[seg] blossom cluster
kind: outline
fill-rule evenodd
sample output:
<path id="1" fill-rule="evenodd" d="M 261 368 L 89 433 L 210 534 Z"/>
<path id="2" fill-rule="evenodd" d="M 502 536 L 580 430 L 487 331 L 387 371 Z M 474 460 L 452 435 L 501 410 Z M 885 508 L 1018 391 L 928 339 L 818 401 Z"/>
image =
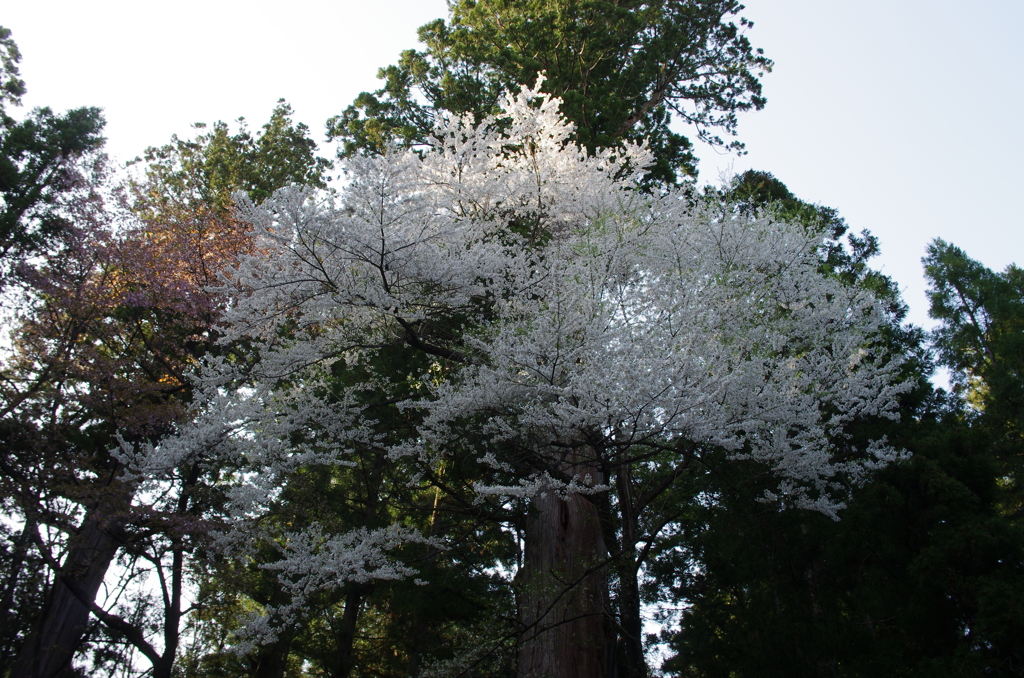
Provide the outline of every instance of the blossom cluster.
<path id="1" fill-rule="evenodd" d="M 253 227 L 254 248 L 224 282 L 235 296 L 220 329 L 223 343 L 246 346 L 244 358 L 210 360 L 196 378 L 200 388 L 191 424 L 178 435 L 137 455 L 135 472 L 157 478 L 188 457 L 226 468 L 237 528 L 222 541 L 236 551 L 276 498 L 285 476 L 305 464 L 342 464 L 355 446 L 385 446 L 392 464 L 412 460 L 427 466 L 455 449 L 470 449 L 489 474 L 476 486 L 482 495 L 527 498 L 540 493 L 600 492 L 607 488 L 594 469 L 633 463 L 684 441 L 725 450 L 732 458 L 761 460 L 780 480 L 767 498 L 832 514 L 842 505 L 842 488 L 898 455 L 879 440 L 854 458 L 837 459 L 836 448 L 848 423 L 865 416 L 896 416 L 898 360 L 885 354 L 880 336 L 885 316 L 870 292 L 822 274 L 818 255 L 821 239 L 802 227 L 703 203 L 686 189 L 653 194 L 637 190 L 637 180 L 650 157 L 645 147 L 632 145 L 589 154 L 571 143 L 572 126 L 558 114 L 559 102 L 531 87 L 503 99 L 500 112 L 478 123 L 462 117 L 440 122 L 432 149 L 425 153 L 395 148 L 380 157 L 357 157 L 348 162 L 348 186 L 336 197 L 300 187 L 283 188 L 261 206 L 240 198 L 241 214 Z M 287 548 L 302 552 L 275 565 L 293 590 L 408 575 L 406 565 L 384 563 L 402 541 L 423 539 L 410 530 L 325 536 L 316 525 L 306 535 L 289 535 Z M 410 365 L 403 398 L 394 405 L 415 423 L 415 432 L 398 442 L 382 439 L 365 392 L 395 386 L 384 375 L 354 384 L 335 376 L 401 344 L 428 358 Z"/>

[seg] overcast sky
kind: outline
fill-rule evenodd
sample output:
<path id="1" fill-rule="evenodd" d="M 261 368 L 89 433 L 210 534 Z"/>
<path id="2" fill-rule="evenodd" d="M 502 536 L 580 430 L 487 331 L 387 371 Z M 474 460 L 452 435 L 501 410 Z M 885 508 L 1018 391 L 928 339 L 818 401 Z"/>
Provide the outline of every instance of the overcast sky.
<path id="1" fill-rule="evenodd" d="M 1024 3 L 1020 0 L 861 0 L 857 2 L 790 0 L 750 0 L 742 14 L 756 23 L 747 35 L 775 61 L 775 70 L 764 79 L 767 108 L 742 116 L 738 137 L 748 145 L 747 156 L 723 156 L 704 148 L 700 167 L 702 180 L 715 182 L 721 174 L 753 168 L 772 172 L 800 198 L 837 208 L 854 230 L 869 229 L 880 237 L 883 254 L 875 263 L 899 282 L 916 323 L 930 328 L 920 262 L 927 243 L 936 236 L 953 242 L 993 269 L 1024 262 L 1024 217 L 1019 207 L 1024 159 Z M 444 0 L 365 0 L 265 2 L 216 0 L 161 2 L 106 0 L 38 0 L 6 3 L 0 24 L 10 28 L 23 54 L 21 70 L 29 90 L 25 105 L 60 109 L 88 105 L 105 108 L 109 151 L 122 161 L 140 154 L 146 146 L 164 144 L 172 134 L 189 135 L 189 124 L 246 117 L 255 128 L 265 122 L 279 97 L 288 100 L 320 141 L 325 120 L 348 105 L 360 91 L 376 89 L 376 69 L 395 61 L 399 51 L 416 46 L 416 27 L 448 13 Z"/>

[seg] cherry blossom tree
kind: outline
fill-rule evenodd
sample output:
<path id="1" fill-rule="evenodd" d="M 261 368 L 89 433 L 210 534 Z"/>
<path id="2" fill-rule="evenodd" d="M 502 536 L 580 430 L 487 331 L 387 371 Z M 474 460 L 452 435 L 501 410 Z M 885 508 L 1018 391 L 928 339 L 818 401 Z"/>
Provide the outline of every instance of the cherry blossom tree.
<path id="1" fill-rule="evenodd" d="M 155 489 L 185 463 L 220 469 L 234 520 L 217 538 L 224 556 L 243 558 L 270 541 L 281 555 L 272 565 L 289 600 L 252 619 L 240 636 L 249 643 L 270 642 L 303 617 L 307 597 L 356 582 L 415 577 L 415 564 L 403 560 L 403 549 L 418 542 L 444 549 L 446 534 L 425 534 L 407 522 L 335 533 L 314 523 L 289 533 L 268 533 L 263 527 L 285 478 L 304 467 L 345 466 L 355 448 L 378 447 L 392 464 L 409 469 L 409 483 L 450 493 L 443 470 L 450 459 L 468 465 L 473 502 L 518 512 L 526 554 L 516 567 L 518 676 L 606 676 L 616 642 L 624 647 L 629 675 L 645 675 L 638 582 L 646 551 L 672 518 L 659 501 L 711 449 L 733 460 L 757 461 L 778 480 L 762 501 L 836 515 L 849 486 L 899 455 L 881 440 L 855 450 L 843 428 L 863 415 L 896 417 L 898 359 L 886 354 L 879 334 L 886 316 L 871 293 L 820 273 L 821 239 L 799 227 L 702 201 L 683 189 L 654 195 L 634 190 L 651 155 L 636 143 L 589 153 L 571 143 L 572 126 L 537 86 L 503 98 L 501 112 L 475 125 L 470 117 L 444 120 L 425 154 L 393 149 L 382 156 L 349 159 L 347 186 L 339 198 L 302 187 L 284 188 L 260 206 L 240 197 L 242 214 L 254 226 L 255 250 L 226 278 L 225 289 L 236 295 L 220 328 L 225 340 L 246 350 L 205 361 L 189 425 L 159 443 L 121 451 L 134 477 Z M 381 402 L 369 407 L 366 393 L 388 392 L 387 406 L 404 418 L 409 431 L 398 440 L 378 430 Z M 456 676 L 488 650 L 482 643 L 434 670 Z M 376 366 L 396 347 L 407 348 L 408 362 L 387 371 Z"/>

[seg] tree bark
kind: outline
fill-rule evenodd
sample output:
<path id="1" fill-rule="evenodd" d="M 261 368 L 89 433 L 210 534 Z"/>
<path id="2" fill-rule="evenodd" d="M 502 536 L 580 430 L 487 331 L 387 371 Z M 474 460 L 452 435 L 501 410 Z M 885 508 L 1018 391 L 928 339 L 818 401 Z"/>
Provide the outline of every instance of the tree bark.
<path id="1" fill-rule="evenodd" d="M 643 621 L 640 612 L 640 599 L 636 568 L 633 562 L 620 562 L 619 573 L 619 593 L 618 597 L 621 649 L 620 667 L 622 671 L 622 678 L 647 678 L 648 670 L 643 645 Z"/>
<path id="2" fill-rule="evenodd" d="M 549 493 L 533 500 L 525 525 L 525 554 L 523 568 L 518 578 L 520 619 L 524 630 L 518 653 L 517 678 L 607 678 L 609 665 L 607 597 L 607 584 L 604 566 L 606 555 L 597 508 L 587 497 L 576 494 L 563 499 Z M 593 479 L 599 476 L 594 469 L 567 468 L 569 475 L 589 473 Z"/>
<path id="3" fill-rule="evenodd" d="M 45 607 L 17 656 L 9 678 L 55 678 L 71 672 L 71 662 L 79 646 L 89 618 L 90 609 L 56 576 Z M 113 526 L 100 524 L 106 511 L 97 506 L 88 513 L 78 533 L 73 540 L 62 567 L 63 575 L 71 578 L 82 592 L 94 599 L 119 546 Z"/>

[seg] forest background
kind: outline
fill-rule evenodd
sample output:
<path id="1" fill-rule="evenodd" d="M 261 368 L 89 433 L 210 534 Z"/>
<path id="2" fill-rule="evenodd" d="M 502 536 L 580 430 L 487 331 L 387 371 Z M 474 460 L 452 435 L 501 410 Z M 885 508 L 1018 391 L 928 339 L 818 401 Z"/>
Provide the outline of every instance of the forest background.
<path id="1" fill-rule="evenodd" d="M 952 0 L 815 4 L 784 0 L 748 3 L 742 14 L 756 24 L 749 36 L 777 65 L 762 81 L 769 107 L 741 115 L 741 134 L 748 156 L 723 155 L 697 141 L 701 182 L 718 183 L 721 172 L 739 174 L 749 168 L 771 171 L 802 199 L 837 208 L 856 230 L 867 228 L 880 238 L 881 253 L 874 265 L 897 280 L 916 325 L 930 327 L 920 261 L 926 244 L 935 237 L 960 244 L 991 269 L 1002 270 L 1024 249 L 1024 218 L 1006 199 L 1021 184 L 1024 130 L 1015 114 L 1024 104 L 1024 92 L 1018 85 L 1024 62 L 1017 27 L 1024 23 L 1024 6 L 1012 0 L 983 0 L 966 9 Z M 20 68 L 30 86 L 25 106 L 49 106 L 60 110 L 95 104 L 105 109 L 107 150 L 123 162 L 175 135 L 188 136 L 191 122 L 231 121 L 242 115 L 253 124 L 266 119 L 278 98 L 286 99 L 319 143 L 324 121 L 349 104 L 359 92 L 377 89 L 376 70 L 414 45 L 417 27 L 447 14 L 444 0 L 388 0 L 377 3 L 298 1 L 286 9 L 269 2 L 183 2 L 170 5 L 106 1 L 84 3 L 57 1 L 11 4 L 4 17 L 26 57 Z M 322 144 L 321 153 L 332 155 L 330 144 Z"/>
<path id="2" fill-rule="evenodd" d="M 916 28 L 892 37 L 891 31 L 912 16 L 878 12 L 872 18 L 872 45 L 893 48 L 868 50 L 876 58 L 880 52 L 890 56 L 886 66 L 873 67 L 870 60 L 855 57 L 857 76 L 842 77 L 842 62 L 821 58 L 827 44 L 833 48 L 837 40 L 825 38 L 816 57 L 795 60 L 819 69 L 817 74 L 804 73 L 800 91 L 811 92 L 828 113 L 789 115 L 787 121 L 797 120 L 799 131 L 783 132 L 776 126 L 767 134 L 792 164 L 796 149 L 808 149 L 816 158 L 797 163 L 804 169 L 812 166 L 811 175 L 824 186 L 837 183 L 861 196 L 872 196 L 871 208 L 883 211 L 876 223 L 858 214 L 855 199 L 848 208 L 840 198 L 830 199 L 814 193 L 817 186 L 809 177 L 802 186 L 787 175 L 790 164 L 777 159 L 759 163 L 753 147 L 756 137 L 747 136 L 745 127 L 759 116 L 752 114 L 741 115 L 740 138 L 752 152 L 740 158 L 713 155 L 706 148 L 699 166 L 704 181 L 720 179 L 708 176 L 713 165 L 722 174 L 740 175 L 747 165 L 776 174 L 805 202 L 783 204 L 794 215 L 808 217 L 803 206 L 812 203 L 834 206 L 854 229 L 869 228 L 882 237 L 882 254 L 892 260 L 885 224 L 894 222 L 893 214 L 899 214 L 899 233 L 911 241 L 920 236 L 914 267 L 926 243 L 939 236 L 965 247 L 969 254 L 991 263 L 988 270 L 938 241 L 929 251 L 929 273 L 933 291 L 932 310 L 944 322 L 945 334 L 936 335 L 938 360 L 954 370 L 963 395 L 973 399 L 973 410 L 925 394 L 926 386 L 905 404 L 906 412 L 915 412 L 916 425 L 940 427 L 927 429 L 931 441 L 918 452 L 917 460 L 866 491 L 878 503 L 864 502 L 863 509 L 834 534 L 811 518 L 773 517 L 754 511 L 753 523 L 759 525 L 758 539 L 770 534 L 774 548 L 789 541 L 789 579 L 777 570 L 777 563 L 758 563 L 758 557 L 736 559 L 748 569 L 727 565 L 736 546 L 714 536 L 742 533 L 744 520 L 750 520 L 750 496 L 722 494 L 723 499 L 716 506 L 703 506 L 709 514 L 690 516 L 690 523 L 678 535 L 691 558 L 703 564 L 692 581 L 678 581 L 680 562 L 663 552 L 661 562 L 648 564 L 650 580 L 663 590 L 676 586 L 680 601 L 688 600 L 695 605 L 691 620 L 682 635 L 662 638 L 678 653 L 665 669 L 688 675 L 746 675 L 753 669 L 765 675 L 764 653 L 779 643 L 770 640 L 769 628 L 787 619 L 786 634 L 794 644 L 796 658 L 789 654 L 789 667 L 775 659 L 773 666 L 787 675 L 860 675 L 859 671 L 876 671 L 886 655 L 893 662 L 898 644 L 918 645 L 920 665 L 903 667 L 909 675 L 969 675 L 983 665 L 995 674 L 1016 675 L 1020 670 L 1020 648 L 1011 637 L 1020 619 L 1011 611 L 998 609 L 995 599 L 1003 596 L 1004 605 L 1019 595 L 1020 543 L 1016 536 L 1019 525 L 1019 493 L 1013 481 L 1019 456 L 1019 415 L 1015 413 L 1019 385 L 1014 380 L 993 382 L 995 373 L 1017 375 L 1020 283 L 1018 270 L 1010 268 L 1005 275 L 994 274 L 1015 258 L 1014 236 L 1019 232 L 1019 215 L 998 213 L 1007 203 L 999 198 L 984 200 L 970 190 L 971 180 L 978 174 L 952 170 L 957 166 L 958 149 L 952 125 L 930 115 L 936 109 L 946 114 L 951 108 L 933 99 L 926 104 L 899 105 L 906 93 L 925 86 L 929 91 L 954 92 L 953 98 L 970 97 L 974 87 L 984 86 L 985 113 L 977 115 L 986 131 L 999 126 L 999 116 L 1013 109 L 1012 97 L 1020 93 L 1004 84 L 1013 80 L 1000 69 L 1013 62 L 1012 40 L 993 39 L 993 29 L 1009 25 L 1006 14 L 997 18 L 975 15 L 969 20 L 935 11 L 927 15 L 913 15 Z M 883 570 L 900 560 L 909 575 L 934 579 L 935 570 L 957 573 L 943 583 L 934 585 L 930 593 L 946 599 L 949 627 L 920 631 L 917 638 L 906 639 L 908 624 L 935 617 L 927 602 L 918 599 L 893 617 L 873 618 L 877 601 L 864 600 L 864 589 L 878 573 L 871 569 L 879 564 L 860 560 L 857 574 L 842 573 L 843 551 L 856 543 L 857 530 L 870 529 L 878 520 L 893 519 L 892 491 L 901 492 L 906 502 L 899 505 L 923 525 L 909 537 L 886 533 L 895 545 L 884 544 L 880 551 L 903 548 L 908 552 L 881 558 Z M 108 631 L 96 630 L 91 638 L 94 666 L 108 665 L 112 671 L 130 671 L 130 666 L 111 647 L 130 648 L 146 647 L 132 636 L 131 624 L 119 627 L 115 620 L 108 620 Z M 931 324 L 921 311 L 929 306 L 920 285 L 921 303 L 914 309 L 915 288 L 909 276 L 887 266 L 882 258 L 883 272 L 895 277 L 911 305 L 910 319 L 926 326 Z M 188 650 L 194 654 L 174 670 L 196 673 L 244 670 L 220 658 L 213 669 L 199 643 Z M 284 642 L 285 655 L 274 670 L 288 673 L 317 668 L 316 660 L 295 661 L 317 643 L 307 638 L 296 640 L 290 656 Z M 766 48 L 769 57 L 775 60 L 775 73 L 786 68 L 781 58 L 793 40 L 781 40 L 777 46 L 758 40 L 758 31 L 766 21 L 747 11 L 743 12 L 759 24 L 748 33 L 756 46 Z M 373 652 L 363 645 L 359 660 L 321 661 L 321 666 L 335 675 L 349 675 L 374 663 L 366 657 Z M 1015 177 L 1013 167 L 995 177 L 986 176 L 985 189 L 988 195 L 1010 195 Z M 636 656 L 630 657 L 629 641 L 623 641 L 622 655 L 615 665 L 622 675 L 642 675 L 647 670 Z M 244 64 L 263 84 L 242 87 L 248 92 L 265 85 L 271 70 L 241 56 L 245 50 L 234 51 L 229 59 Z M 963 46 L 954 54 L 950 50 L 930 52 L 919 42 L 922 35 L 940 35 Z M 973 327 L 961 314 L 964 297 L 960 282 L 972 286 L 968 292 L 974 310 L 982 310 L 983 321 Z M 817 532 L 834 536 L 834 545 L 823 537 L 824 551 L 809 552 L 795 535 Z M 1000 141 L 1002 157 L 1012 157 L 1013 144 L 1020 145 L 1020 132 L 1007 122 Z M 934 158 L 920 165 L 900 166 L 899 159 L 915 148 L 914 141 L 926 141 L 930 155 L 914 154 L 914 158 Z M 46 98 L 48 93 L 38 88 L 32 71 L 23 65 L 22 73 L 40 102 L 60 109 L 60 97 Z M 143 651 L 158 676 L 171 669 L 169 657 L 160 655 L 160 647 L 150 645 L 150 655 Z M 999 239 L 998 254 L 991 258 L 976 250 L 974 239 L 987 234 Z M 234 109 L 231 113 L 192 117 L 207 120 L 233 118 L 242 112 L 253 124 L 266 118 L 265 113 Z M 200 37 L 203 29 L 177 28 L 178 43 L 210 44 Z M 875 643 L 873 651 L 858 655 L 855 648 L 866 641 L 863 633 L 856 639 L 850 623 L 868 630 Z M 708 478 L 697 492 L 718 493 L 737 479 Z M 267 43 L 253 38 L 259 35 L 259 27 L 240 25 L 230 32 L 242 36 L 246 44 Z M 762 610 L 761 618 L 751 613 L 768 601 L 759 597 L 766 591 L 775 591 L 775 616 Z M 822 641 L 806 623 L 834 626 L 817 652 L 810 647 Z M 113 137 L 113 105 L 108 107 L 108 150 L 121 153 Z M 971 534 L 952 532 L 939 539 L 934 537 L 935 526 L 952 525 L 968 530 Z M 288 63 L 280 79 L 294 86 L 296 72 L 312 72 Z M 240 82 L 229 75 L 215 79 L 215 89 L 229 91 Z M 849 35 L 856 22 L 833 17 L 839 36 Z M 169 95 L 165 85 L 161 101 L 207 99 L 193 92 L 185 96 Z M 952 227 L 946 232 L 941 223 L 969 224 L 970 241 Z M 23 53 L 32 53 L 13 17 L 7 23 L 14 28 Z M 853 279 L 868 284 L 858 263 L 846 261 Z M 896 441 L 915 438 L 910 427 L 891 432 Z M 867 110 L 837 105 L 837 101 L 876 103 Z M 914 198 L 914 185 L 923 177 L 929 184 L 919 200 Z M 336 114 L 354 97 L 347 96 L 330 105 L 329 113 Z M 950 647 L 949 630 L 962 634 L 968 640 Z M 838 138 L 816 133 L 815 120 L 823 123 Z M 892 340 L 912 351 L 913 334 Z M 894 579 L 877 587 L 876 595 L 883 597 L 887 586 L 903 587 Z M 865 134 L 865 121 L 884 121 L 885 130 L 873 128 Z M 913 487 L 929 489 L 919 499 L 927 508 L 915 504 Z M 865 81 L 868 93 L 858 96 L 855 88 L 845 86 Z M 274 675 L 268 667 L 258 663 L 252 670 L 260 675 Z M 763 201 L 763 196 L 738 193 L 739 200 Z M 867 156 L 874 165 L 868 170 L 853 160 Z M 290 53 L 290 48 L 275 40 L 275 54 Z M 338 24 L 359 29 L 351 14 Z M 374 63 L 386 64 L 393 60 L 397 48 Z M 766 94 L 772 100 L 771 82 L 774 74 L 765 77 Z M 308 175 L 289 175 L 293 179 L 315 181 L 312 169 Z M 858 153 L 843 155 L 844 144 L 856 145 Z M 829 84 L 843 87 L 843 95 L 830 95 Z M 895 153 L 896 159 L 889 161 L 896 136 L 902 151 Z M 688 531 L 705 524 L 717 525 L 715 530 Z M 220 57 L 205 55 L 206 75 L 210 73 L 208 65 Z M 156 25 L 174 25 L 164 17 L 151 20 Z M 218 23 L 210 17 L 196 21 L 208 27 Z M 969 206 L 958 207 L 958 197 L 968 195 Z M 357 600 L 366 594 L 349 590 L 346 595 Z M 975 76 L 982 71 L 1003 84 Z M 838 647 L 853 637 L 853 650 Z M 125 65 L 124 50 L 119 49 L 118 64 Z M 184 138 L 194 133 L 180 127 L 177 131 Z M 145 140 L 144 145 L 161 142 L 165 137 Z M 357 90 L 374 88 L 373 82 L 359 85 Z M 150 33 L 146 45 L 160 44 Z M 396 648 L 394 671 L 402 661 Z M 856 112 L 850 116 L 837 115 L 836 110 Z M 922 222 L 928 222 L 917 235 L 911 235 Z M 794 599 L 779 602 L 788 590 Z M 152 67 L 153 61 L 139 60 L 135 63 Z M 967 443 L 953 442 L 958 436 L 967 436 Z M 918 76 L 910 87 L 906 74 Z M 344 63 L 365 63 L 365 56 Z M 510 670 L 499 662 L 494 671 Z M 205 310 L 192 308 L 186 312 L 202 314 Z M 950 504 L 956 504 L 953 517 L 948 513 Z M 875 144 L 888 145 L 888 155 Z M 97 83 L 94 71 L 86 82 Z M 943 489 L 935 494 L 936 478 Z M 318 121 L 310 120 L 310 128 L 317 129 Z M 298 107 L 301 95 L 290 99 Z M 913 540 L 927 535 L 923 545 Z M 862 613 L 864 621 L 849 621 Z M 355 69 L 335 67 L 336 73 Z M 278 115 L 276 122 L 292 124 Z M 380 665 L 365 670 L 379 673 Z M 881 98 L 887 102 L 883 108 L 876 104 Z M 11 555 L 19 549 L 12 540 Z M 204 77 L 196 76 L 191 82 L 200 83 Z M 368 609 L 383 603 L 367 602 Z M 282 128 L 267 127 L 265 134 Z M 801 144 L 791 141 L 802 138 L 809 140 Z M 92 102 L 78 100 L 68 106 Z M 999 53 L 1000 48 L 1009 49 L 1009 54 Z M 934 143 L 937 138 L 946 140 L 945 144 Z M 274 30 L 283 32 L 279 21 Z M 403 48 L 411 45 L 406 41 L 398 45 Z M 958 91 L 949 83 L 957 80 Z M 165 622 L 164 640 L 169 639 Z M 852 46 L 845 54 L 856 54 Z M 145 619 L 135 621 L 143 628 Z M 952 496 L 965 490 L 968 495 Z M 164 189 L 174 188 L 172 180 Z M 25 97 L 30 107 L 34 99 Z M 853 531 L 842 536 L 842 529 Z M 984 68 L 997 63 L 999 68 Z M 996 167 L 994 159 L 987 168 Z"/>

